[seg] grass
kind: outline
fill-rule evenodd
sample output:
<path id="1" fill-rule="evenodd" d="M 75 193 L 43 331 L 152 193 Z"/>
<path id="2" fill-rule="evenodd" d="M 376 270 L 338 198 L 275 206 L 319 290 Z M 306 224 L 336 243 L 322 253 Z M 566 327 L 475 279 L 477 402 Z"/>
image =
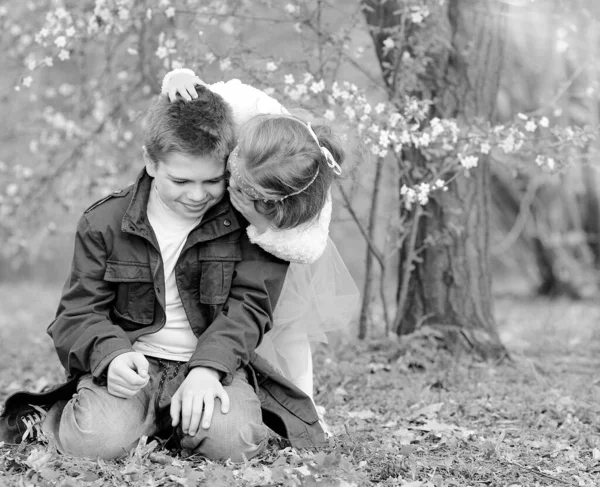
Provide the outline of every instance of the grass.
<path id="1" fill-rule="evenodd" d="M 576 302 L 504 295 L 496 297 L 495 306 L 501 335 L 514 361 L 494 365 L 483 364 L 466 355 L 456 358 L 437 346 L 434 335 L 425 332 L 403 340 L 372 340 L 364 342 L 343 339 L 316 354 L 317 402 L 327 408 L 327 419 L 335 435 L 328 448 L 320 452 L 294 451 L 281 441 L 272 440 L 267 453 L 244 465 L 216 464 L 196 457 L 178 458 L 169 455 L 155 443 L 142 444 L 126 459 L 115 462 L 79 460 L 56 454 L 51 448 L 40 444 L 0 447 L 0 485 L 31 486 L 123 485 L 292 486 L 330 485 L 435 487 L 446 486 L 600 486 L 599 384 L 600 346 L 600 305 L 592 302 Z M 60 289 L 31 283 L 0 286 L 4 306 L 0 314 L 0 400 L 20 388 L 39 389 L 62 378 L 62 371 L 45 330 L 52 317 Z"/>

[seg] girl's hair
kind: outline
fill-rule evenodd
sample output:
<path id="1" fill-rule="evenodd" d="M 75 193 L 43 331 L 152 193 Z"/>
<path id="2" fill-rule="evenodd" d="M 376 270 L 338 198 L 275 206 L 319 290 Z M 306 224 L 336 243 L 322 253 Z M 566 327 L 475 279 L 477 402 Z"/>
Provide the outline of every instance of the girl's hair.
<path id="1" fill-rule="evenodd" d="M 318 145 L 305 122 L 292 116 L 272 115 L 257 115 L 245 123 L 240 129 L 239 146 L 244 162 L 244 175 L 248 181 L 264 199 L 255 200 L 256 209 L 273 223 L 278 229 L 288 229 L 317 218 L 326 202 L 329 190 L 336 175 L 329 165 L 321 147 L 327 148 L 340 167 L 345 157 L 340 141 L 328 125 L 316 125 L 311 126 L 319 141 Z"/>

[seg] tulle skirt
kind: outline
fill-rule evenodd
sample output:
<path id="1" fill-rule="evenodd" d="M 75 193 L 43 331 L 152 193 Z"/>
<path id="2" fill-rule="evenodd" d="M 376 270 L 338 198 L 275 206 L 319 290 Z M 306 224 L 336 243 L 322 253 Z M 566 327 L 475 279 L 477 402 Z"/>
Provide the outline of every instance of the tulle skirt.
<path id="1" fill-rule="evenodd" d="M 312 362 L 310 351 L 310 342 L 327 342 L 327 333 L 347 329 L 348 325 L 357 314 L 360 302 L 358 289 L 333 242 L 330 238 L 323 255 L 312 264 L 290 263 L 279 300 L 274 313 L 272 330 L 266 333 L 261 344 L 256 351 L 266 359 L 286 377 L 294 382 L 310 381 L 312 388 Z"/>

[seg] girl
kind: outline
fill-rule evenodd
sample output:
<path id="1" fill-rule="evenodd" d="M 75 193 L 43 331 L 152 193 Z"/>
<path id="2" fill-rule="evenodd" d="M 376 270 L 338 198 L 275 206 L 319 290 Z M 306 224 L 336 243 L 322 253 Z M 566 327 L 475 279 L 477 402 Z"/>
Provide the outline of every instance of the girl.
<path id="1" fill-rule="evenodd" d="M 291 262 L 273 318 L 273 329 L 267 333 L 256 351 L 313 399 L 312 360 L 310 342 L 327 341 L 326 332 L 344 328 L 354 316 L 359 301 L 357 288 L 328 234 L 332 209 L 331 186 L 335 176 L 340 175 L 344 152 L 327 126 L 311 124 L 291 115 L 275 100 L 259 90 L 235 80 L 206 85 L 187 68 L 169 72 L 163 82 L 162 92 L 173 101 L 178 94 L 188 100 L 197 96 L 193 85 L 202 84 L 222 96 L 232 109 L 239 135 L 238 144 L 228 158 L 231 202 L 250 223 L 247 230 L 250 240 L 277 257 Z"/>

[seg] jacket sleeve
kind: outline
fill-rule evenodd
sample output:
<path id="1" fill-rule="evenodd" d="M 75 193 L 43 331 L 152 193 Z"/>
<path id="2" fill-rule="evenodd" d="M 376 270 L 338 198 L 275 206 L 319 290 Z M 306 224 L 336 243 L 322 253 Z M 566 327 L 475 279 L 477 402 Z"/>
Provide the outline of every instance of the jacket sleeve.
<path id="1" fill-rule="evenodd" d="M 226 82 L 221 81 L 208 86 L 212 91 L 218 94 L 229 104 L 232 109 L 233 119 L 238 132 L 240 126 L 248 120 L 257 115 L 262 114 L 269 114 L 284 115 L 289 113 L 277 100 L 261 90 L 249 85 L 243 83 L 238 79 L 233 79 Z"/>
<path id="2" fill-rule="evenodd" d="M 224 374 L 222 381 L 223 385 L 229 385 L 236 370 L 248 364 L 265 332 L 271 329 L 273 313 L 280 294 L 289 264 L 265 252 L 261 248 L 250 243 L 245 234 L 242 234 L 242 259 L 236 265 L 229 296 L 223 309 L 198 339 L 197 347 L 188 364 L 190 368 L 202 366 L 213 368 Z"/>
<path id="3" fill-rule="evenodd" d="M 92 229 L 85 214 L 79 222 L 75 238 L 74 255 L 69 276 L 65 284 L 55 319 L 49 326 L 47 331 L 52 338 L 61 363 L 70 375 L 79 375 L 91 372 L 95 378 L 99 378 L 112 360 L 121 353 L 133 351 L 132 345 L 124 330 L 112 323 L 109 317 L 109 311 L 116 293 L 110 282 L 103 281 L 106 265 L 106 249 L 102 235 Z"/>

